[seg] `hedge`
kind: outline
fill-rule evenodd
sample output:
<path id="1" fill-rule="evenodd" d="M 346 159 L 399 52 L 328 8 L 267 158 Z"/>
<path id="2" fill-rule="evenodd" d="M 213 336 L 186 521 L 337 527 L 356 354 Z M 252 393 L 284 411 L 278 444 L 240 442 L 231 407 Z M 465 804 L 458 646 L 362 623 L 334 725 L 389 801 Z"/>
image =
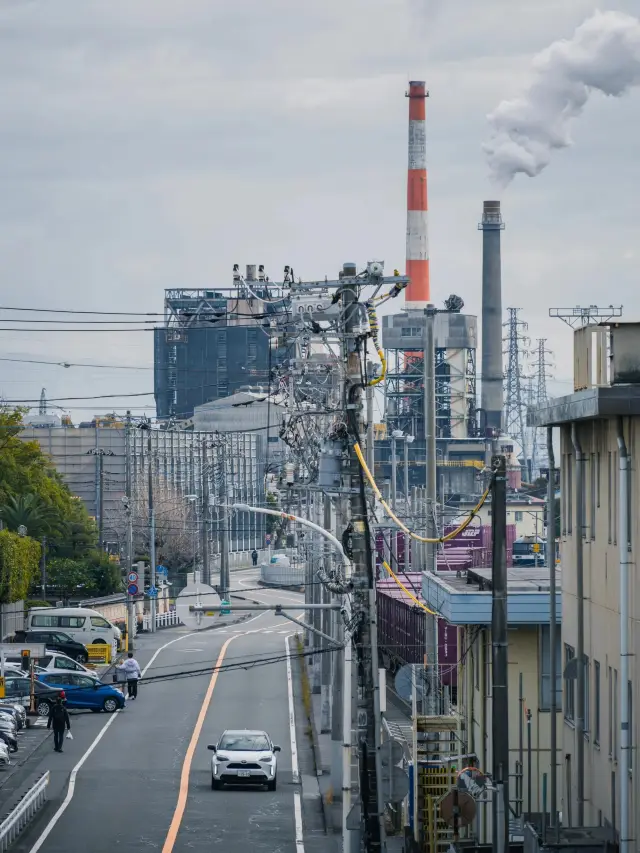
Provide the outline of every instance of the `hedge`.
<path id="1" fill-rule="evenodd" d="M 31 584 L 37 575 L 41 553 L 41 546 L 39 542 L 28 537 L 24 537 L 6 530 L 0 530 L 0 603 L 10 603 L 24 599 L 27 595 Z"/>

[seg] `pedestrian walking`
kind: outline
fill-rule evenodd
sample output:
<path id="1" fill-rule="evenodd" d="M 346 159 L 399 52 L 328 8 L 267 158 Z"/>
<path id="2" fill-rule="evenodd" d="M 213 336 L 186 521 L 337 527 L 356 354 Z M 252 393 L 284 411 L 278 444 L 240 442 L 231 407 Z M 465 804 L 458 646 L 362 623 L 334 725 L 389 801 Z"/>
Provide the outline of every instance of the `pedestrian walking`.
<path id="1" fill-rule="evenodd" d="M 53 728 L 54 738 L 54 751 L 58 752 L 62 752 L 62 746 L 65 728 L 70 732 L 70 719 L 67 709 L 64 707 L 61 696 L 57 696 L 55 702 L 51 707 L 48 717 L 47 728 L 49 729 Z"/>
<path id="2" fill-rule="evenodd" d="M 258 553 L 256 549 L 254 548 L 251 554 L 253 566 L 257 566 L 258 557 Z"/>
<path id="3" fill-rule="evenodd" d="M 124 670 L 126 676 L 128 697 L 133 700 L 137 699 L 138 682 L 142 677 L 140 666 L 134 657 L 132 652 L 129 652 L 127 658 L 123 663 L 119 665 L 120 669 Z"/>

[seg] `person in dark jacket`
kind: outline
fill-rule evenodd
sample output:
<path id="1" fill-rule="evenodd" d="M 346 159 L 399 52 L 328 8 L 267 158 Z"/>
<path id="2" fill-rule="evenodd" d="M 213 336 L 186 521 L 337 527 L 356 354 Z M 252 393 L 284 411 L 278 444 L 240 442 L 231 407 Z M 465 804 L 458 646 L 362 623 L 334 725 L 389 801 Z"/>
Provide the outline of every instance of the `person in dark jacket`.
<path id="1" fill-rule="evenodd" d="M 254 549 L 251 554 L 253 566 L 257 566 L 258 556 L 258 551 Z"/>
<path id="2" fill-rule="evenodd" d="M 62 752 L 62 745 L 65 728 L 70 732 L 70 719 L 67 711 L 62 702 L 62 696 L 57 696 L 55 702 L 51 707 L 48 717 L 47 728 L 49 729 L 53 727 L 54 739 L 54 751 L 58 752 Z"/>

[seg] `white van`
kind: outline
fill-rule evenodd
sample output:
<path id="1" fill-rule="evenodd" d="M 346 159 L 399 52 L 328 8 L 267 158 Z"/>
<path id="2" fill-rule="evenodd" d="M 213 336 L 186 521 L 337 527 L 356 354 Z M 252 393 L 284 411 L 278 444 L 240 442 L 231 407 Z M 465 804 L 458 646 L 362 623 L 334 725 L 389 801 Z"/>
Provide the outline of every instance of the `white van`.
<path id="1" fill-rule="evenodd" d="M 60 629 L 77 641 L 86 646 L 97 643 L 112 645 L 114 641 L 118 642 L 121 637 L 121 632 L 98 612 L 87 608 L 61 607 L 38 607 L 29 609 L 26 619 L 25 626 L 25 631 L 34 631 L 46 629 Z"/>

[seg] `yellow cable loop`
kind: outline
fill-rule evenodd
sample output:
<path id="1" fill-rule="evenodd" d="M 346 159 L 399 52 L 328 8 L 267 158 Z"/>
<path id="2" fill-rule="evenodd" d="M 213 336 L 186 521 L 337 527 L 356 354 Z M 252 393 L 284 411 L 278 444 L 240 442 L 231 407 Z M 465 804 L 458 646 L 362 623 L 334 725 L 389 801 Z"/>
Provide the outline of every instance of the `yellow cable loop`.
<path id="1" fill-rule="evenodd" d="M 358 442 L 354 443 L 354 449 L 364 473 L 376 496 L 390 517 L 402 531 L 415 541 L 431 544 L 440 544 L 452 540 L 467 528 L 481 508 L 489 495 L 491 483 L 487 488 L 481 497 L 479 502 L 469 515 L 458 528 L 439 538 L 430 538 L 421 536 L 412 531 L 398 518 L 390 507 L 384 500 L 380 491 L 368 467 Z"/>
<path id="2" fill-rule="evenodd" d="M 381 362 L 381 374 L 367 383 L 368 386 L 374 386 L 379 384 L 384 381 L 386 377 L 387 365 L 383 352 L 378 343 L 378 325 L 377 316 L 374 308 L 372 302 L 367 302 L 366 307 L 371 329 L 371 336 L 378 355 Z"/>
<path id="3" fill-rule="evenodd" d="M 430 614 L 435 616 L 439 616 L 438 613 L 430 609 L 407 589 L 394 573 L 387 562 L 383 560 L 383 566 L 397 584 L 417 605 Z"/>

